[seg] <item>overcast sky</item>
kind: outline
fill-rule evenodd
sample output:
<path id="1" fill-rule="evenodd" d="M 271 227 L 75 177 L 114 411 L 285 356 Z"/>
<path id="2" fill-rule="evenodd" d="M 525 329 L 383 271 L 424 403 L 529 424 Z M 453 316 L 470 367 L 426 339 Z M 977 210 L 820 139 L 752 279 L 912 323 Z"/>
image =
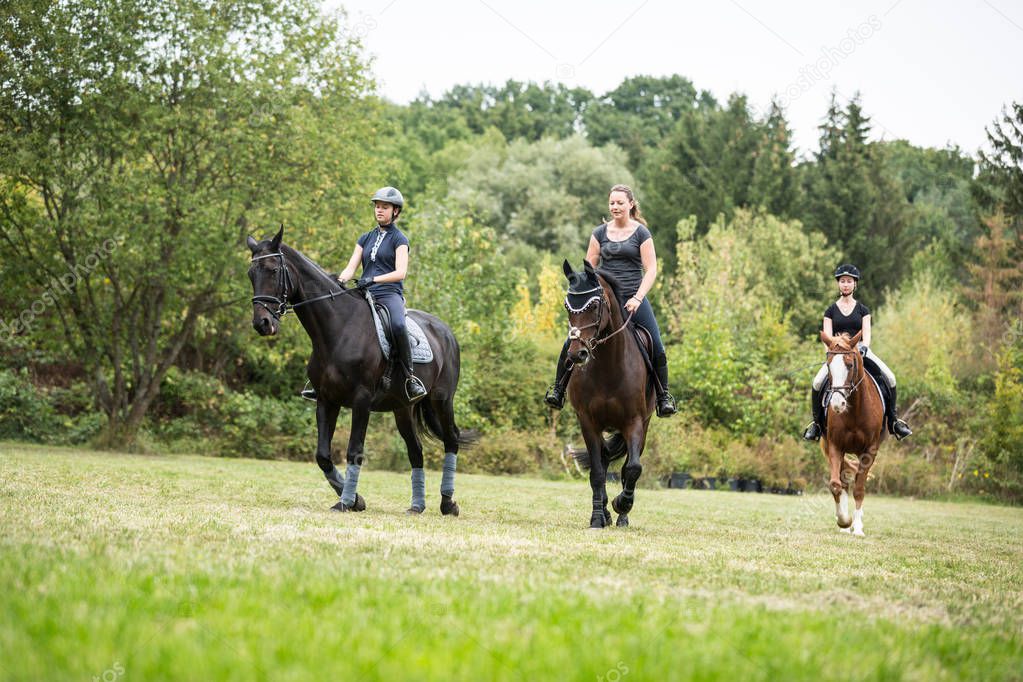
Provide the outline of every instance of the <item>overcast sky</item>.
<path id="1" fill-rule="evenodd" d="M 681 74 L 722 101 L 733 91 L 745 92 L 754 106 L 763 110 L 775 94 L 783 100 L 800 153 L 817 148 L 817 129 L 833 88 L 843 102 L 859 90 L 866 113 L 872 117 L 874 138 L 905 138 L 918 145 L 942 147 L 951 142 L 972 153 L 985 142 L 984 130 L 1008 102 L 1023 100 L 1023 2 L 1014 0 L 811 2 L 723 1 L 715 3 L 660 0 L 622 0 L 616 1 L 462 0 L 440 3 L 388 0 L 326 0 L 326 7 L 345 6 L 352 32 L 361 37 L 383 95 L 404 104 L 425 91 L 436 97 L 457 83 L 501 83 L 508 79 L 559 82 L 603 94 L 629 76 Z"/>

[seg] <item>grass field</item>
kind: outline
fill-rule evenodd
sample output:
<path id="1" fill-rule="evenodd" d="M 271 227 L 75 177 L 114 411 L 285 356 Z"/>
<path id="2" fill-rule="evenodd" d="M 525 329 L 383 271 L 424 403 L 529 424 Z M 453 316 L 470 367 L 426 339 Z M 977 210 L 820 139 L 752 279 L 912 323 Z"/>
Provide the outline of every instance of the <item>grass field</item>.
<path id="1" fill-rule="evenodd" d="M 428 473 L 428 513 L 407 518 L 408 475 L 365 470 L 359 487 L 370 507 L 362 514 L 327 513 L 336 498 L 313 463 L 126 455 L 2 444 L 0 454 L 0 678 L 15 680 L 326 680 L 499 680 L 836 679 L 1023 679 L 1023 509 L 867 497 L 864 540 L 836 532 L 830 498 L 640 489 L 630 528 L 588 531 L 589 491 L 587 483 L 461 475 L 457 484 L 461 518 L 444 518 L 437 512 L 439 473 Z"/>

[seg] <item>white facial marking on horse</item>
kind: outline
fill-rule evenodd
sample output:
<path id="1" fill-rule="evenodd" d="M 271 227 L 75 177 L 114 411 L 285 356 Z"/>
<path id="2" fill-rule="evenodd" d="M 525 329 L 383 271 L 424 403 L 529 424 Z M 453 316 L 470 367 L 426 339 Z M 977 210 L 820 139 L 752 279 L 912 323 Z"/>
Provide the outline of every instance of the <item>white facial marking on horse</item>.
<path id="1" fill-rule="evenodd" d="M 835 355 L 829 363 L 829 367 L 831 376 L 832 387 L 841 386 L 847 384 L 848 372 L 843 355 Z M 841 393 L 833 391 L 830 400 L 830 405 L 838 412 L 843 412 L 847 405 L 846 399 Z"/>

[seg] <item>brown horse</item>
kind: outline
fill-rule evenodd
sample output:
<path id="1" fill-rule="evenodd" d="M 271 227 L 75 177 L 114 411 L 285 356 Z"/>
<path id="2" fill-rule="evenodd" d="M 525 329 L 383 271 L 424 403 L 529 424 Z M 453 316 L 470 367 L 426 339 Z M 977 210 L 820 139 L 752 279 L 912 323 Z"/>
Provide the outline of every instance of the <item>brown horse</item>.
<path id="1" fill-rule="evenodd" d="M 821 439 L 821 448 L 830 465 L 830 488 L 836 503 L 836 515 L 838 526 L 847 532 L 851 525 L 852 535 L 863 536 L 862 506 L 865 495 L 865 485 L 868 473 L 876 458 L 878 449 L 885 436 L 883 403 L 877 387 L 868 377 L 860 353 L 856 348 L 861 338 L 862 331 L 851 338 L 846 334 L 830 337 L 822 331 L 820 339 L 828 346 L 827 356 L 831 385 L 825 398 L 828 405 L 825 437 Z M 848 487 L 853 478 L 854 514 L 850 517 L 848 511 Z M 847 453 L 858 456 L 858 463 L 851 463 L 844 458 Z"/>
<path id="2" fill-rule="evenodd" d="M 642 472 L 640 460 L 656 398 L 641 350 L 623 315 L 617 281 L 603 272 L 599 273 L 586 261 L 583 272 L 574 272 L 566 259 L 563 268 L 570 285 L 565 300 L 569 321 L 569 341 L 568 358 L 575 367 L 568 385 L 568 396 L 577 416 L 587 450 L 586 457 L 578 457 L 581 466 L 588 467 L 592 494 L 591 528 L 602 528 L 610 525 L 611 515 L 607 508 L 606 473 L 610 462 L 628 455 L 620 473 L 624 490 L 611 503 L 618 516 L 616 526 L 629 526 L 628 513 L 633 508 L 636 483 Z M 614 434 L 606 441 L 603 434 L 609 431 Z"/>

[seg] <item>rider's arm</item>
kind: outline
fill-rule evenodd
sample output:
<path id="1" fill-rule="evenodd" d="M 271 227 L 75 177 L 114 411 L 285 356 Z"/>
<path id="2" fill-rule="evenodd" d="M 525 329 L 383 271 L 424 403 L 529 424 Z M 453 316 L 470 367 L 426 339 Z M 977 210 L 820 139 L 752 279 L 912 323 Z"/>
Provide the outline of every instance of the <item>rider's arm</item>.
<path id="1" fill-rule="evenodd" d="M 824 333 L 828 338 L 833 337 L 833 320 L 829 317 L 824 317 L 823 319 L 822 328 Z M 828 346 L 825 342 L 825 349 L 827 350 Z"/>
<path id="2" fill-rule="evenodd" d="M 395 251 L 395 270 L 389 273 L 375 276 L 372 280 L 376 283 L 380 283 L 399 282 L 404 280 L 406 276 L 409 262 L 409 249 L 408 245 L 402 244 L 397 247 Z"/>
<path id="3" fill-rule="evenodd" d="M 869 347 L 871 344 L 871 315 L 867 315 L 862 318 L 862 330 L 861 343 Z"/>
<path id="4" fill-rule="evenodd" d="M 644 271 L 644 275 L 639 287 L 634 297 L 637 301 L 641 301 L 653 286 L 657 275 L 657 265 L 655 249 L 653 239 L 649 238 L 641 244 L 640 249 L 641 258 Z"/>
<path id="5" fill-rule="evenodd" d="M 363 247 L 357 244 L 354 249 L 351 257 L 348 263 L 342 272 L 338 275 L 338 281 L 343 282 L 352 279 L 356 269 L 361 263 L 363 251 Z"/>
<path id="6" fill-rule="evenodd" d="M 595 237 L 591 236 L 585 258 L 594 268 L 599 267 L 600 249 L 599 243 Z"/>

